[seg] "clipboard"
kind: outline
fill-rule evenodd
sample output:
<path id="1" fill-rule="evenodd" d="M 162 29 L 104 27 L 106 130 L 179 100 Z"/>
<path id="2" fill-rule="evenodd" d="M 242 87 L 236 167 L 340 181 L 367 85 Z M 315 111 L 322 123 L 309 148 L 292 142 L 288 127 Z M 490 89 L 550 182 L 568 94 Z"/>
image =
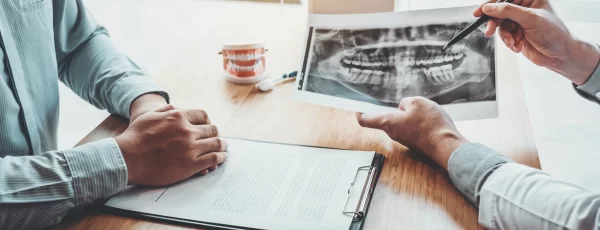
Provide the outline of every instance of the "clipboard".
<path id="1" fill-rule="evenodd" d="M 355 208 L 348 204 L 350 191 L 357 186 L 353 183 L 349 185 L 348 193 L 344 207 L 340 207 L 340 211 L 345 215 L 353 217 L 352 223 L 349 230 L 360 230 L 363 226 L 367 216 L 369 205 L 381 173 L 384 161 L 384 156 L 375 152 L 371 165 L 358 168 L 356 172 L 355 177 L 361 172 L 367 172 L 367 180 L 363 186 L 359 201 Z M 199 221 L 161 215 L 146 213 L 106 206 L 104 204 L 108 199 L 95 208 L 98 212 L 138 219 L 187 227 L 207 229 L 224 229 L 229 230 L 236 229 L 241 229 L 254 230 L 254 228 Z M 281 144 L 279 143 L 267 142 L 236 138 L 229 138 L 233 139 L 276 144 Z M 318 147 L 305 145 L 292 145 L 296 146 L 329 149 L 339 149 L 335 148 Z"/>

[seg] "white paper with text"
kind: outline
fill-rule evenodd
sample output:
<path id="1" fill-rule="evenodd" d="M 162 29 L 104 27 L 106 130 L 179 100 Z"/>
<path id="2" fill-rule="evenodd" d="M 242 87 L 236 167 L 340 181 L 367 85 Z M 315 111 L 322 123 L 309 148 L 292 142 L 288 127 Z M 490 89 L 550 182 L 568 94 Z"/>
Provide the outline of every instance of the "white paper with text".
<path id="1" fill-rule="evenodd" d="M 353 217 L 342 214 L 350 185 L 354 180 L 355 184 L 351 191 L 352 195 L 346 209 L 353 211 L 366 180 L 366 172 L 360 172 L 355 181 L 357 169 L 363 166 L 370 166 L 374 157 L 374 152 L 340 150 L 254 142 L 235 139 L 226 139 L 229 143 L 229 159 L 215 171 L 206 176 L 193 178 L 181 183 L 162 188 L 129 187 L 106 202 L 106 206 L 133 211 L 204 222 L 234 226 L 264 229 L 309 229 L 348 230 Z"/>

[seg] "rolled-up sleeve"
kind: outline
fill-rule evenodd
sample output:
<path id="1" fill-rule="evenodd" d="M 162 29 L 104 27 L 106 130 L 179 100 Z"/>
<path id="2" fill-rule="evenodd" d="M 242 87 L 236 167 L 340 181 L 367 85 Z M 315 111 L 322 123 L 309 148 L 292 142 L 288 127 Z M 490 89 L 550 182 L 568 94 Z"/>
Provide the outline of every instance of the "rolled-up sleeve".
<path id="1" fill-rule="evenodd" d="M 600 103 L 600 62 L 597 67 L 591 76 L 586 82 L 586 83 L 580 86 L 578 86 L 574 84 L 573 85 L 578 93 L 583 97 L 592 101 Z"/>
<path id="2" fill-rule="evenodd" d="M 448 171 L 451 180 L 457 189 L 470 201 L 475 205 L 478 205 L 479 193 L 481 187 L 489 175 L 502 165 L 512 161 L 489 148 L 480 144 L 470 143 L 461 146 L 452 153 L 448 163 Z"/>
<path id="3" fill-rule="evenodd" d="M 479 223 L 487 229 L 551 229 L 596 230 L 600 229 L 600 194 L 593 193 L 574 185 L 555 179 L 539 170 L 513 163 L 509 163 L 497 169 L 484 183 L 480 193 L 480 200 Z"/>
<path id="4" fill-rule="evenodd" d="M 110 196 L 124 189 L 127 185 L 127 168 L 119 148 L 114 139 L 107 139 L 62 151 L 50 151 L 37 156 L 10 157 L 0 158 L 0 229 L 38 229 L 58 224 L 73 208 L 82 208 L 99 200 Z"/>
<path id="5" fill-rule="evenodd" d="M 133 101 L 140 96 L 149 93 L 156 93 L 161 95 L 169 102 L 169 97 L 158 85 L 154 83 L 146 71 L 138 66 L 129 58 L 118 50 L 111 41 L 105 28 L 97 24 L 89 12 L 87 12 L 81 0 L 53 0 L 54 16 L 55 46 L 59 72 L 59 79 L 63 82 L 82 98 L 100 109 L 106 109 L 111 113 L 120 115 L 126 118 L 130 117 L 130 106 Z"/>
<path id="6" fill-rule="evenodd" d="M 449 159 L 448 170 L 451 179 L 457 189 L 479 208 L 479 223 L 487 229 L 600 229 L 600 194 L 595 194 L 568 183 L 557 180 L 539 170 L 515 163 L 494 151 L 482 145 L 476 144 L 465 144 L 454 151 Z"/>

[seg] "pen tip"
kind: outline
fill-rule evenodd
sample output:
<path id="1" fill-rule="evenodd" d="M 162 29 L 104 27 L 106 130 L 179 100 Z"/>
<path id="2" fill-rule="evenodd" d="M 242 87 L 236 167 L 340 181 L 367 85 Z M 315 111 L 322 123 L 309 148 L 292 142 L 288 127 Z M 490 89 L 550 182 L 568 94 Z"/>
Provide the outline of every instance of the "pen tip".
<path id="1" fill-rule="evenodd" d="M 442 50 L 440 51 L 445 51 L 447 49 L 447 45 L 446 45 L 440 49 Z"/>

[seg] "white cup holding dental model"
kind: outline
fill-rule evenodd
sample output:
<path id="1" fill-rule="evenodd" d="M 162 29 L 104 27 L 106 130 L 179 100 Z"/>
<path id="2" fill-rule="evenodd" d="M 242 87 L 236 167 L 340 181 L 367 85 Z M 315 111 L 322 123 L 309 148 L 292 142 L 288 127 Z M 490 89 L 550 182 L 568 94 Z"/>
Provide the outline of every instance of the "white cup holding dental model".
<path id="1" fill-rule="evenodd" d="M 231 43 L 222 45 L 222 53 L 224 74 L 227 81 L 239 84 L 252 84 L 261 81 L 266 78 L 265 69 L 266 71 L 266 52 L 265 43 L 261 42 L 256 42 L 252 43 Z"/>

